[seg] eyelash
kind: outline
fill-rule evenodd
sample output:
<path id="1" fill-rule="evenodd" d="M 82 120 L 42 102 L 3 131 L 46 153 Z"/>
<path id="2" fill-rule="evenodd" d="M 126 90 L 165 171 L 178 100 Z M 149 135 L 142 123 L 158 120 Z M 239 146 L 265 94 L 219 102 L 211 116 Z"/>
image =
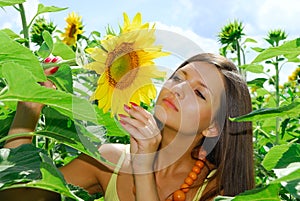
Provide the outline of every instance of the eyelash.
<path id="1" fill-rule="evenodd" d="M 179 76 L 175 75 L 172 77 L 173 80 L 177 82 L 182 81 L 182 80 Z"/>
<path id="2" fill-rule="evenodd" d="M 203 95 L 199 90 L 195 90 L 196 95 L 205 100 L 207 99 L 203 96 Z"/>
<path id="3" fill-rule="evenodd" d="M 203 94 L 198 90 L 194 90 L 195 94 L 201 98 L 205 100 L 207 99 L 203 96 Z M 183 81 L 182 80 L 179 76 L 175 75 L 172 77 L 172 80 L 176 81 L 177 82 Z"/>

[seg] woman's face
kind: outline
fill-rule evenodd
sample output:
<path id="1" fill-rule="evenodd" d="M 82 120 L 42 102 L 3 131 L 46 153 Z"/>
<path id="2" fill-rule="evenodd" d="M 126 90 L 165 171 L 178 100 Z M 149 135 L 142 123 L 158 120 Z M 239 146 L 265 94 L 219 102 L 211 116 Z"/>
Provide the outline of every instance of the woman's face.
<path id="1" fill-rule="evenodd" d="M 221 97 L 224 92 L 224 88 L 222 76 L 215 66 L 206 62 L 193 62 L 177 70 L 173 76 L 168 80 L 167 80 L 158 97 L 155 109 L 155 115 L 165 126 L 180 132 L 180 133 L 189 135 L 193 134 L 197 134 L 208 128 L 211 124 L 215 113 L 219 109 L 220 101 L 225 99 Z"/>

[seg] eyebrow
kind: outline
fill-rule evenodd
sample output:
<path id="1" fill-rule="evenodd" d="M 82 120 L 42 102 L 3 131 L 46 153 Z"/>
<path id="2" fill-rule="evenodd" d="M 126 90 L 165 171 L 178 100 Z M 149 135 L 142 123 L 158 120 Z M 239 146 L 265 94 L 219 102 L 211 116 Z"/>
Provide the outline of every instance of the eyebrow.
<path id="1" fill-rule="evenodd" d="M 195 81 L 198 82 L 196 83 L 203 87 L 207 89 L 211 94 L 213 94 L 209 87 L 199 80 Z M 188 74 L 185 70 L 179 69 L 186 77 Z"/>

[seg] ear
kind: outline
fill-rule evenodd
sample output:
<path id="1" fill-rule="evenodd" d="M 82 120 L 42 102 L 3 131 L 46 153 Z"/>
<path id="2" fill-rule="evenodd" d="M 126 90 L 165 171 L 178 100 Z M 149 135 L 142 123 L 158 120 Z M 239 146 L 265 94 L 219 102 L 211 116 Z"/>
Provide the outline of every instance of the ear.
<path id="1" fill-rule="evenodd" d="M 219 130 L 215 122 L 213 122 L 208 128 L 202 131 L 203 136 L 208 137 L 217 137 L 219 134 Z"/>

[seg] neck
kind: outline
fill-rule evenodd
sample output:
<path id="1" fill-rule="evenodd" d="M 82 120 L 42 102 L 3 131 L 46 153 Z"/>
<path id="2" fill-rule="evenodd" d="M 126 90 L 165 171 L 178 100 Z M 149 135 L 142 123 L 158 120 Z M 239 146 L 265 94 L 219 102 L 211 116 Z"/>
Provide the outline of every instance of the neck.
<path id="1" fill-rule="evenodd" d="M 155 164 L 156 170 L 161 170 L 171 165 L 176 166 L 182 164 L 183 162 L 188 163 L 190 163 L 194 161 L 191 156 L 192 151 L 202 137 L 201 135 L 187 135 L 179 133 L 179 132 L 165 126 L 162 132 L 162 139 L 160 148 L 158 152 L 157 157 Z"/>

